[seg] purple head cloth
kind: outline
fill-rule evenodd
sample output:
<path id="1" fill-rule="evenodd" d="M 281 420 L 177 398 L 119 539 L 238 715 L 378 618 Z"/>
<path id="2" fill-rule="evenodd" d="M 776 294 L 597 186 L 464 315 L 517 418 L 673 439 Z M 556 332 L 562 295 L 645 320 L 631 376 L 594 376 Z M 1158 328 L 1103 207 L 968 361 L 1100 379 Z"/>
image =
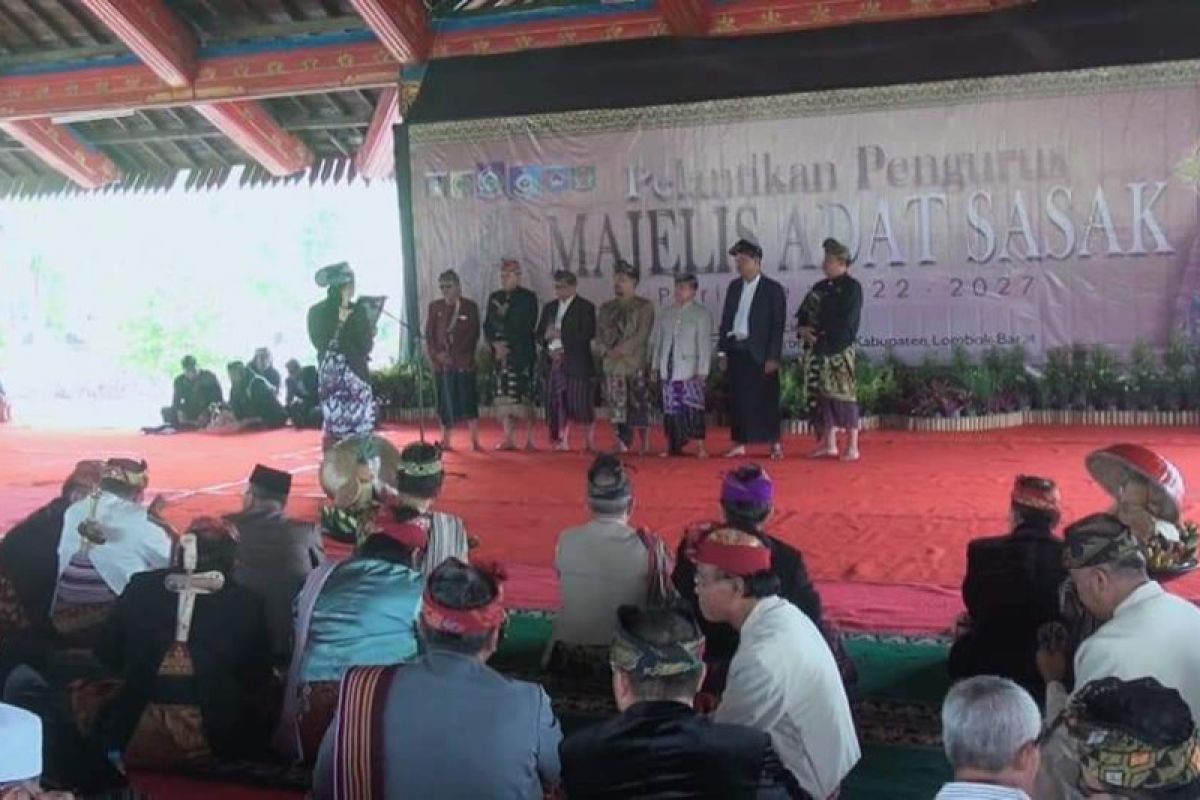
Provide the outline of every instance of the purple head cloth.
<path id="1" fill-rule="evenodd" d="M 736 503 L 759 507 L 770 507 L 773 502 L 773 484 L 769 476 L 765 471 L 761 471 L 754 477 L 748 480 L 741 480 L 735 471 L 726 474 L 722 485 L 721 502 Z"/>

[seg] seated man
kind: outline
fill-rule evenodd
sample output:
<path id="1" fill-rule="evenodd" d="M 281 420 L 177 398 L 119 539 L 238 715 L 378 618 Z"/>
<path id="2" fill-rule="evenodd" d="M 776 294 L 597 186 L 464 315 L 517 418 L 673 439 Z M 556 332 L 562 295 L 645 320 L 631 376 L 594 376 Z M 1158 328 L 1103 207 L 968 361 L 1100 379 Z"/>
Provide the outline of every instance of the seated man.
<path id="1" fill-rule="evenodd" d="M 288 413 L 294 427 L 299 429 L 308 428 L 321 428 L 323 419 L 318 394 L 318 374 L 316 368 L 312 366 L 302 367 L 294 358 L 285 364 L 287 372 L 285 401 Z"/>
<path id="2" fill-rule="evenodd" d="M 47 625 L 58 575 L 58 549 L 66 510 L 98 487 L 101 475 L 102 461 L 80 461 L 64 483 L 59 496 L 25 518 L 0 539 L 0 641 L 5 640 L 10 633 L 27 628 L 42 629 Z"/>
<path id="3" fill-rule="evenodd" d="M 778 595 L 779 581 L 771 572 L 771 551 L 757 536 L 731 528 L 718 528 L 701 539 L 695 547 L 695 585 L 702 614 L 711 621 L 728 623 L 738 630 L 741 638 L 730 668 L 725 690 L 714 716 L 716 722 L 745 725 L 769 733 L 776 752 L 804 790 L 819 800 L 833 797 L 861 754 L 849 704 L 834 657 L 816 625 L 796 607 Z"/>
<path id="4" fill-rule="evenodd" d="M 1086 685 L 1075 694 L 1061 720 L 1069 733 L 1078 773 L 1077 786 L 1083 796 L 1097 798 L 1131 798 L 1135 800 L 1193 800 L 1200 797 L 1200 738 L 1191 712 L 1177 691 L 1165 688 L 1151 677 L 1125 681 L 1115 678 L 1106 678 Z"/>
<path id="5" fill-rule="evenodd" d="M 721 487 L 720 502 L 726 524 L 757 535 L 771 551 L 771 572 L 779 581 L 779 595 L 804 612 L 821 631 L 832 649 L 846 687 L 853 687 L 857 680 L 855 667 L 842 645 L 840 634 L 822 618 L 821 598 L 808 574 L 803 555 L 796 549 L 767 533 L 763 527 L 773 512 L 774 485 L 768 473 L 758 464 L 741 466 L 726 474 Z M 692 528 L 679 544 L 672 581 L 680 596 L 689 603 L 699 620 L 706 639 L 705 657 L 709 672 L 705 682 L 705 691 L 719 693 L 723 689 L 728 666 L 738 646 L 738 632 L 730 625 L 708 621 L 700 613 L 694 580 L 695 565 L 691 554 L 696 544 L 713 526 L 706 523 Z"/>
<path id="6" fill-rule="evenodd" d="M 287 664 L 292 651 L 293 603 L 309 575 L 324 559 L 323 546 L 315 524 L 286 517 L 284 512 L 292 482 L 292 474 L 258 465 L 252 471 L 243 501 L 243 510 L 225 517 L 240 533 L 239 558 L 235 577 L 238 583 L 255 592 L 264 600 L 273 657 L 276 664 Z"/>
<path id="7" fill-rule="evenodd" d="M 389 523 L 367 537 L 350 559 L 325 572 L 319 586 L 310 581 L 304 593 L 317 592 L 310 611 L 302 596 L 297 606 L 295 657 L 298 669 L 290 676 L 285 699 L 285 716 L 295 718 L 281 720 L 281 729 L 293 727 L 304 761 L 312 761 L 336 708 L 339 681 L 350 667 L 403 663 L 418 656 L 416 625 L 425 580 L 417 568 L 429 533 L 424 519 L 402 523 Z M 299 705 L 293 705 L 295 698 L 303 698 Z"/>
<path id="8" fill-rule="evenodd" d="M 68 646 L 90 647 L 119 596 L 124 592 L 133 574 L 168 567 L 171 551 L 170 536 L 155 516 L 163 501 L 159 498 L 148 508 L 141 505 L 148 482 L 147 463 L 121 459 L 109 459 L 102 468 L 99 491 L 72 504 L 64 513 L 63 526 L 58 546 L 57 585 L 51 615 L 54 627 Z"/>
<path id="9" fill-rule="evenodd" d="M 949 661 L 950 678 L 957 679 L 979 675 L 999 675 L 1013 679 L 1035 698 L 1044 699 L 1045 687 L 1036 669 L 1037 634 L 1042 625 L 1060 620 L 1060 589 L 1066 578 L 1062 541 L 1053 535 L 1060 517 L 1060 493 L 1052 480 L 1021 475 L 1016 479 L 1010 502 L 1012 532 L 1005 536 L 973 540 L 968 547 L 966 576 L 963 585 L 963 598 L 969 617 L 968 630 L 952 646 Z"/>
<path id="10" fill-rule="evenodd" d="M 277 396 L 274 387 L 263 377 L 251 371 L 240 361 L 230 362 L 227 368 L 230 380 L 230 392 L 229 407 L 241 428 L 270 429 L 284 426 L 287 421 L 287 413 Z"/>
<path id="11" fill-rule="evenodd" d="M 247 369 L 254 374 L 265 379 L 277 397 L 281 384 L 281 377 L 278 371 L 273 365 L 273 358 L 268 348 L 261 347 L 256 349 L 253 357 L 247 364 Z"/>
<path id="12" fill-rule="evenodd" d="M 1040 761 L 1037 739 L 1041 730 L 1041 716 L 1036 704 L 1026 691 L 1011 680 L 994 676 L 977 676 L 963 681 L 952 687 L 944 700 L 941 713 L 944 749 L 954 771 L 954 781 L 943 787 L 934 800 L 954 800 L 962 798 L 993 798 L 997 800 L 1029 800 L 1033 793 Z"/>
<path id="13" fill-rule="evenodd" d="M 429 536 L 420 569 L 428 577 L 445 559 L 454 558 L 464 561 L 468 560 L 469 549 L 475 544 L 469 538 L 463 520 L 456 516 L 432 510 L 446 478 L 440 452 L 435 445 L 419 442 L 406 446 L 401 453 L 397 475 L 395 519 L 402 523 L 422 516 L 429 521 Z"/>
<path id="14" fill-rule="evenodd" d="M 172 405 L 162 410 L 163 421 L 166 425 L 179 429 L 193 429 L 202 428 L 208 425 L 210 407 L 223 401 L 221 387 L 216 377 L 211 371 L 198 369 L 196 359 L 188 354 L 181 361 L 183 372 L 175 378 Z"/>
<path id="15" fill-rule="evenodd" d="M 561 606 L 555 618 L 553 635 L 547 654 L 549 666 L 555 671 L 591 672 L 590 666 L 597 662 L 608 679 L 607 649 L 613 635 L 617 609 L 623 605 L 646 606 L 651 597 L 652 581 L 658 579 L 665 587 L 670 557 L 658 537 L 635 529 L 627 524 L 634 504 L 629 478 L 620 460 L 614 456 L 603 455 L 596 458 L 588 474 L 587 491 L 592 520 L 585 525 L 564 531 L 558 541 L 555 565 L 560 581 Z"/>
<path id="16" fill-rule="evenodd" d="M 96 656 L 122 680 L 118 693 L 97 713 L 95 735 L 110 751 L 121 751 L 127 765 L 157 768 L 192 765 L 214 759 L 249 759 L 263 754 L 270 728 L 264 698 L 270 695 L 272 677 L 266 621 L 261 598 L 232 580 L 238 551 L 237 531 L 229 523 L 213 518 L 198 518 L 191 523 L 177 547 L 172 567 L 135 575 L 121 596 L 96 649 Z"/>
<path id="17" fill-rule="evenodd" d="M 505 617 L 501 576 L 450 558 L 429 576 L 420 616 L 423 656 L 408 665 L 378 669 L 354 669 L 343 680 L 336 720 L 325 737 L 313 777 L 313 795 L 316 800 L 370 796 L 376 798 L 518 798 L 538 800 L 558 781 L 560 730 L 546 692 L 538 685 L 506 678 L 485 665 L 498 646 Z"/>
<path id="18" fill-rule="evenodd" d="M 704 640 L 694 620 L 688 612 L 674 609 L 641 610 L 633 606 L 621 607 L 610 653 L 613 675 L 613 693 L 621 715 L 570 735 L 561 746 L 563 788 L 572 800 L 622 800 L 633 796 L 645 800 L 686 797 L 719 800 L 807 798 L 775 754 L 767 734 L 744 726 L 715 724 L 696 713 L 691 704 L 702 680 Z"/>
<path id="19" fill-rule="evenodd" d="M 1113 676 L 1125 680 L 1149 677 L 1178 692 L 1196 718 L 1200 700 L 1200 609 L 1181 597 L 1168 593 L 1147 575 L 1145 558 L 1139 540 L 1120 518 L 1107 514 L 1093 514 L 1070 525 L 1065 532 L 1065 563 L 1081 604 L 1103 624 L 1080 644 L 1074 658 L 1075 687 Z M 1074 796 L 1075 758 L 1060 733 L 1045 743 L 1037 796 L 1040 800 Z M 1038 668 L 1047 685 L 1046 718 L 1055 719 L 1070 699 L 1062 681 L 1068 669 L 1063 651 L 1046 649 L 1037 653 Z"/>

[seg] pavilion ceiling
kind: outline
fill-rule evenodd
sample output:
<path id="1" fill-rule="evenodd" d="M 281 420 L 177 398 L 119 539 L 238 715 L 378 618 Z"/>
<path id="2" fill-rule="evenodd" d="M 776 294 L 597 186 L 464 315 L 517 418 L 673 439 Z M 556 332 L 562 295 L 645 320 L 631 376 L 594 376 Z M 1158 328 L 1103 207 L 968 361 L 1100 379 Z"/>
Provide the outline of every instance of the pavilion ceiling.
<path id="1" fill-rule="evenodd" d="M 422 64 L 429 59 L 657 36 L 726 36 L 996 10 L 1033 0 L 547 0 L 0 0 L 0 196 L 26 195 L 80 188 L 149 189 L 171 185 L 180 171 L 189 170 L 188 183 L 196 189 L 226 181 L 236 166 L 245 183 L 310 175 L 314 180 L 391 174 L 391 124 L 418 87 Z"/>

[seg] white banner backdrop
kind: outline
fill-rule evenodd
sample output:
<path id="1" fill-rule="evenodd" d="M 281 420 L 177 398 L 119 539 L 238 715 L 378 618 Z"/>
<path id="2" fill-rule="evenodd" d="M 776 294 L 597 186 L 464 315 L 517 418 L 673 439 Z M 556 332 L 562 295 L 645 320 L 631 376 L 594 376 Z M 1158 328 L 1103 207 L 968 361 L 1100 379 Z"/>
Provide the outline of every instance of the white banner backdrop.
<path id="1" fill-rule="evenodd" d="M 866 297 L 860 343 L 870 353 L 890 347 L 909 360 L 962 343 L 972 349 L 1021 343 L 1036 357 L 1051 347 L 1079 342 L 1126 348 L 1139 338 L 1161 346 L 1172 328 L 1200 332 L 1200 61 L 672 106 L 414 126 L 411 132 L 417 265 L 422 303 L 434 297 L 438 272 L 457 269 L 469 296 L 482 300 L 498 283 L 498 260 L 509 255 L 524 263 L 527 285 L 549 300 L 552 271 L 566 267 L 580 275 L 581 294 L 599 302 L 611 296 L 612 264 L 621 257 L 642 267 L 644 295 L 666 304 L 676 270 L 699 272 L 704 300 L 717 314 L 733 270 L 725 251 L 740 237 L 757 240 L 765 250 L 764 267 L 788 289 L 791 312 L 820 273 L 821 240 L 833 235 L 850 245 Z"/>

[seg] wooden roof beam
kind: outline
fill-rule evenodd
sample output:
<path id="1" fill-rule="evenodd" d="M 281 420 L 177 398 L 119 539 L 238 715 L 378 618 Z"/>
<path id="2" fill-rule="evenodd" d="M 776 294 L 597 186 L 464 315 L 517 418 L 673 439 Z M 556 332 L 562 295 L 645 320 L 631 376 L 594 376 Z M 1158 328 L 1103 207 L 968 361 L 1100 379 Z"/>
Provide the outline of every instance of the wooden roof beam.
<path id="1" fill-rule="evenodd" d="M 420 63 L 426 59 L 432 38 L 427 10 L 422 0 L 349 0 L 350 3 L 369 26 L 393 58 L 402 63 Z"/>
<path id="2" fill-rule="evenodd" d="M 189 87 L 197 74 L 197 43 L 191 31 L 159 0 L 80 0 L 81 4 L 90 11 L 167 85 L 173 88 Z"/>
<path id="3" fill-rule="evenodd" d="M 712 19 L 712 7 L 709 0 L 658 0 L 659 10 L 673 35 L 684 37 L 704 36 L 708 33 Z"/>
<path id="4" fill-rule="evenodd" d="M 195 109 L 235 144 L 272 174 L 280 178 L 302 171 L 313 163 L 314 155 L 304 143 L 284 130 L 258 103 L 249 101 L 234 101 L 195 105 Z"/>
<path id="5" fill-rule="evenodd" d="M 386 178 L 394 172 L 393 126 L 400 121 L 400 91 L 398 87 L 381 90 L 374 114 L 363 142 L 354 157 L 354 163 L 360 174 L 368 178 Z"/>
<path id="6" fill-rule="evenodd" d="M 6 134 L 24 145 L 27 150 L 49 166 L 83 188 L 94 189 L 117 180 L 120 174 L 115 164 L 103 154 L 92 149 L 66 127 L 56 125 L 47 118 L 0 122 L 0 127 Z"/>

